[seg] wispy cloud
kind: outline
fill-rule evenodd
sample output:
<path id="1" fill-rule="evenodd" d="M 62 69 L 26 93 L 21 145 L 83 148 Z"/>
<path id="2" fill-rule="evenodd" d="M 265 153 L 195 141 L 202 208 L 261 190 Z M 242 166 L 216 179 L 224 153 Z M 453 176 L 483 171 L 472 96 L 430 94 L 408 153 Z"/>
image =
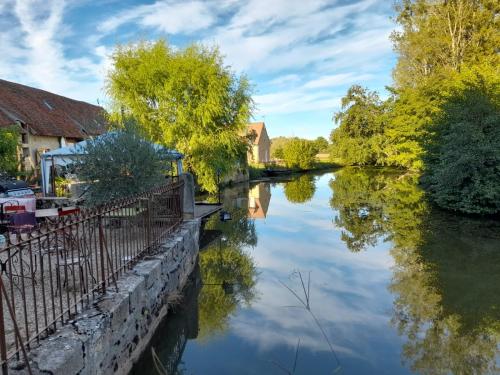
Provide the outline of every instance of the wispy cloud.
<path id="1" fill-rule="evenodd" d="M 2 23 L 6 24 L 1 35 L 1 52 L 4 57 L 0 66 L 0 74 L 3 78 L 7 78 L 61 94 L 89 100 L 93 102 L 102 95 L 101 90 L 103 73 L 107 62 L 106 54 L 106 47 L 97 45 L 79 56 L 70 58 L 65 51 L 66 47 L 65 43 L 71 36 L 71 26 L 65 23 L 64 16 L 69 3 L 65 0 L 50 0 L 43 2 L 32 0 L 7 0 L 5 4 L 10 5 L 0 9 L 1 17 L 8 16 Z"/>
<path id="2" fill-rule="evenodd" d="M 109 33 L 126 24 L 133 23 L 145 28 L 155 28 L 159 31 L 169 34 L 175 34 L 180 33 L 189 34 L 199 30 L 203 30 L 214 24 L 217 19 L 217 12 L 225 8 L 228 2 L 222 2 L 218 8 L 215 3 L 200 1 L 184 1 L 180 2 L 166 1 L 157 1 L 152 4 L 135 6 L 118 13 L 118 14 L 109 18 L 100 25 L 98 29 L 104 33 Z"/>

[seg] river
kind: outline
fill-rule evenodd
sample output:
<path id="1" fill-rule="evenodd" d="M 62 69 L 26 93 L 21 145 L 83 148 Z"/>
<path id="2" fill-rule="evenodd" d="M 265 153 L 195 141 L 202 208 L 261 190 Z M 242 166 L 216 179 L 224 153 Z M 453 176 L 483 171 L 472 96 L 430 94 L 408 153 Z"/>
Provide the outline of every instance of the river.
<path id="1" fill-rule="evenodd" d="M 500 221 L 468 218 L 437 210 L 427 202 L 414 176 L 378 169 L 345 168 L 334 172 L 296 177 L 288 181 L 274 181 L 225 189 L 223 206 L 231 215 L 231 219 L 222 223 L 218 215 L 205 222 L 199 269 L 195 274 L 182 303 L 162 324 L 151 343 L 155 356 L 149 348 L 131 373 L 136 375 L 181 374 L 478 374 L 500 373 Z"/>

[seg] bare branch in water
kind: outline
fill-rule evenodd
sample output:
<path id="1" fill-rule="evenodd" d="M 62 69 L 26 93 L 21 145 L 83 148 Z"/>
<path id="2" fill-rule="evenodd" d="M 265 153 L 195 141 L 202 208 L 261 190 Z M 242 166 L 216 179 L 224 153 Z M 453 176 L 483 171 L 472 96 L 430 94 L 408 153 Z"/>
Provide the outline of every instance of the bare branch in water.
<path id="1" fill-rule="evenodd" d="M 166 369 L 158 356 L 155 351 L 154 347 L 152 347 L 151 350 L 151 352 L 153 360 L 154 367 L 155 369 L 159 375 L 168 375 L 168 371 Z"/>
<path id="2" fill-rule="evenodd" d="M 321 324 L 311 309 L 310 304 L 310 276 L 311 272 L 309 271 L 308 275 L 307 286 L 307 291 L 306 288 L 305 283 L 300 270 L 296 270 L 291 273 L 293 274 L 298 274 L 304 295 L 304 299 L 299 296 L 293 289 L 281 281 L 278 281 L 297 298 L 303 306 L 309 313 L 318 327 L 322 334 L 329 347 L 330 351 L 334 358 L 337 363 L 337 367 L 334 371 L 334 373 L 339 372 L 342 368 L 338 357 L 329 338 Z M 288 307 L 299 307 L 297 306 L 285 306 Z"/>
<path id="3" fill-rule="evenodd" d="M 281 370 L 289 375 L 291 375 L 295 374 L 297 364 L 298 360 L 298 356 L 300 344 L 300 338 L 299 338 L 297 343 L 294 361 L 292 371 L 288 370 L 285 366 L 282 365 L 278 362 L 273 360 L 269 361 L 274 364 L 276 366 Z"/>

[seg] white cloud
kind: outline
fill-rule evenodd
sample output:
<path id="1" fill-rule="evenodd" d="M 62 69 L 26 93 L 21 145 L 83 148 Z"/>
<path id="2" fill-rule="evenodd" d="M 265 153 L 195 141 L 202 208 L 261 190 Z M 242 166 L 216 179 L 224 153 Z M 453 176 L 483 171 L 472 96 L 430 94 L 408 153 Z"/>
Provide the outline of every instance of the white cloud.
<path id="1" fill-rule="evenodd" d="M 0 25 L 3 30 L 0 36 L 2 58 L 0 62 L 0 75 L 5 78 L 36 86 L 62 94 L 92 101 L 102 96 L 103 77 L 110 62 L 108 55 L 112 48 L 111 41 L 133 38 L 139 28 L 147 39 L 164 35 L 183 36 L 219 45 L 226 58 L 226 62 L 239 72 L 245 71 L 257 85 L 258 94 L 255 99 L 260 109 L 256 116 L 314 111 L 335 110 L 347 84 L 360 83 L 381 77 L 381 71 L 389 77 L 386 60 L 392 53 L 388 36 L 393 27 L 387 13 L 390 5 L 374 0 L 360 0 L 346 5 L 332 0 L 185 0 L 156 0 L 152 3 L 120 7 L 120 2 L 113 3 L 113 14 L 108 14 L 88 25 L 97 31 L 77 36 L 73 33 L 81 27 L 66 14 L 78 12 L 78 6 L 92 11 L 92 1 L 47 0 L 43 3 L 33 0 L 0 0 Z M 76 54 L 68 55 L 68 46 L 81 44 L 81 50 Z"/>
<path id="2" fill-rule="evenodd" d="M 289 91 L 287 90 L 273 93 L 253 96 L 259 112 L 265 115 L 270 114 L 278 114 L 304 112 L 325 109 L 332 109 L 338 106 L 340 98 L 332 96 L 331 92 L 327 91 L 319 92 L 307 92 L 301 89 Z"/>
<path id="3" fill-rule="evenodd" d="M 0 36 L 2 59 L 0 63 L 0 74 L 3 78 L 30 85 L 63 95 L 95 103 L 97 98 L 103 97 L 101 90 L 104 71 L 109 64 L 107 56 L 107 48 L 103 46 L 93 46 L 79 56 L 71 58 L 66 53 L 66 43 L 72 32 L 71 27 L 65 23 L 64 16 L 69 4 L 66 0 L 48 0 L 43 3 L 35 0 L 15 0 L 10 2 L 9 7 L 0 8 L 3 32 Z"/>
<path id="4" fill-rule="evenodd" d="M 374 76 L 370 74 L 355 75 L 354 73 L 342 73 L 340 74 L 336 74 L 324 76 L 310 81 L 306 83 L 303 87 L 307 89 L 312 89 L 330 87 L 347 84 L 355 82 L 363 81 L 371 79 Z"/>
<path id="5" fill-rule="evenodd" d="M 136 6 L 121 12 L 103 22 L 98 28 L 102 33 L 108 33 L 128 23 L 135 23 L 140 26 L 146 28 L 153 28 L 161 32 L 169 34 L 189 34 L 199 30 L 203 30 L 213 25 L 217 20 L 217 13 L 221 11 L 231 4 L 231 2 L 221 2 L 217 8 L 216 3 L 212 3 L 201 1 L 185 1 L 181 2 L 163 1 L 157 1 L 153 4 Z"/>

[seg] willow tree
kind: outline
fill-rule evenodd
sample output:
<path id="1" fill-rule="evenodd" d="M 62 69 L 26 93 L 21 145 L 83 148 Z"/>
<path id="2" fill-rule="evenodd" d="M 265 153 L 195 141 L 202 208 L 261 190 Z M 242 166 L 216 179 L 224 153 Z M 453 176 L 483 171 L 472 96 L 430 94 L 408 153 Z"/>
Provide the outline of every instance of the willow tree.
<path id="1" fill-rule="evenodd" d="M 113 67 L 108 74 L 106 88 L 112 100 L 114 116 L 118 118 L 125 113 L 137 119 L 151 139 L 167 147 L 174 148 L 185 154 L 185 164 L 188 170 L 192 171 L 203 189 L 212 192 L 217 190 L 216 179 L 217 171 L 223 175 L 229 173 L 245 156 L 247 145 L 241 135 L 252 111 L 251 87 L 246 77 L 237 75 L 228 67 L 224 65 L 223 57 L 217 48 L 194 44 L 182 49 L 173 49 L 164 39 L 151 43 L 144 42 L 117 47 L 112 56 Z"/>

